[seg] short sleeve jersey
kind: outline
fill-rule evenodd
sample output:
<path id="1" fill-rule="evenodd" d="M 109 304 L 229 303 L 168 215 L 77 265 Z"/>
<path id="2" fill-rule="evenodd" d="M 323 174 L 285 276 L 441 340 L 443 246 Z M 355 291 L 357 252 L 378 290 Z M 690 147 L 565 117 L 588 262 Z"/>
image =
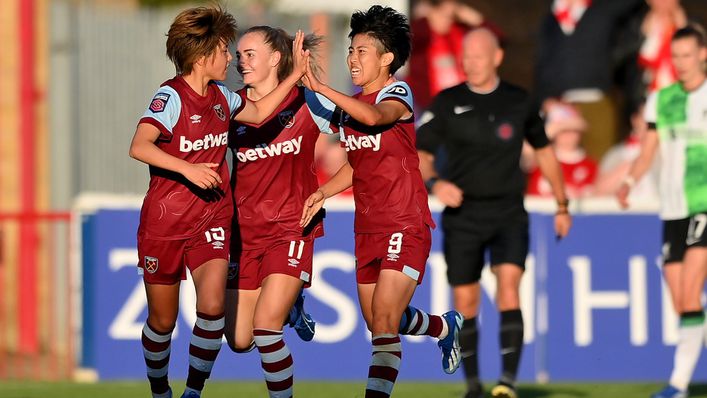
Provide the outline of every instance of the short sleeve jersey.
<path id="1" fill-rule="evenodd" d="M 536 149 L 549 145 L 543 122 L 525 90 L 502 81 L 495 90 L 487 94 L 481 94 L 471 91 L 465 83 L 450 88 L 437 95 L 429 109 L 423 114 L 418 122 L 417 148 L 435 155 L 441 146 L 448 155 L 445 178 L 462 189 L 466 200 L 522 199 L 525 188 L 525 176 L 518 165 L 524 138 Z"/>
<path id="2" fill-rule="evenodd" d="M 343 127 L 340 131 L 341 144 L 347 152 L 348 160 L 353 169 L 353 186 L 355 205 L 355 216 L 354 229 L 356 233 L 379 233 L 399 231 L 409 227 L 434 226 L 429 209 L 427 193 L 419 169 L 419 160 L 415 147 L 414 117 L 383 126 L 365 126 L 344 113 L 341 122 Z M 411 90 L 405 82 L 397 81 L 376 92 L 366 95 L 358 94 L 353 97 L 370 104 L 375 104 L 385 101 L 400 101 L 412 112 L 413 107 Z"/>
<path id="3" fill-rule="evenodd" d="M 645 120 L 659 135 L 661 160 L 659 189 L 661 201 L 660 217 L 665 220 L 681 219 L 707 210 L 707 82 L 703 82 L 702 86 L 691 92 L 685 91 L 679 82 L 652 94 L 647 101 L 645 109 Z"/>
<path id="4" fill-rule="evenodd" d="M 161 133 L 155 144 L 168 154 L 193 164 L 200 163 L 219 163 L 217 170 L 223 182 L 218 188 L 203 190 L 178 173 L 151 166 L 149 187 L 142 206 L 138 234 L 144 238 L 169 240 L 186 239 L 198 234 L 215 217 L 229 217 L 233 211 L 229 182 L 229 172 L 225 158 L 227 147 L 229 119 L 244 107 L 243 99 L 219 83 L 209 83 L 205 97 L 198 94 L 179 76 L 162 84 L 139 122 L 154 125 Z"/>
<path id="5" fill-rule="evenodd" d="M 302 87 L 295 87 L 271 116 L 259 125 L 248 124 L 235 121 L 231 122 L 229 145 L 234 154 L 233 192 L 236 211 L 234 238 L 239 239 L 244 250 L 267 247 L 275 241 L 314 238 L 322 235 L 322 228 L 314 228 L 314 235 L 303 236 L 304 232 L 299 223 L 305 199 L 318 188 L 314 165 L 314 148 L 320 132 L 331 134 L 330 122 L 335 106 L 329 100 Z M 238 92 L 245 98 L 246 93 L 244 89 Z"/>

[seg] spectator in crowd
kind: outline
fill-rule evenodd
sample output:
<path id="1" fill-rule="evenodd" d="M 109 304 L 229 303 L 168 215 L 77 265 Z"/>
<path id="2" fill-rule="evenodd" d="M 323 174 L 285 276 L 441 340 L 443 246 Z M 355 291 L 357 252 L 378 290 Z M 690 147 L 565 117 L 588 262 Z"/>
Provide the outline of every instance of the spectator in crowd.
<path id="1" fill-rule="evenodd" d="M 704 345 L 705 329 L 704 325 L 705 315 L 701 300 L 707 272 L 707 195 L 707 115 L 704 108 L 707 103 L 707 74 L 705 70 L 707 59 L 707 39 L 701 27 L 690 26 L 676 31 L 671 44 L 672 59 L 678 78 L 678 83 L 666 87 L 651 95 L 646 104 L 645 117 L 649 130 L 642 144 L 641 152 L 617 193 L 620 206 L 628 207 L 628 195 L 635 183 L 650 169 L 656 151 L 660 148 L 661 172 L 660 184 L 661 206 L 660 216 L 663 221 L 663 271 L 676 312 L 680 314 L 679 340 L 675 352 L 673 369 L 668 386 L 651 397 L 656 398 L 686 398 L 688 386 Z"/>
<path id="2" fill-rule="evenodd" d="M 481 297 L 479 280 L 485 263 L 485 253 L 490 252 L 491 266 L 498 283 L 496 302 L 500 315 L 500 331 L 499 336 L 503 368 L 498 384 L 491 391 L 493 397 L 516 397 L 515 382 L 523 346 L 524 323 L 520 308 L 519 287 L 528 250 L 528 216 L 523 206 L 524 176 L 519 166 L 522 143 L 526 138 L 535 149 L 540 167 L 550 182 L 558 205 L 554 231 L 559 238 L 568 234 L 571 223 L 560 168 L 545 133 L 542 120 L 529 95 L 523 90 L 499 79 L 497 70 L 504 56 L 496 37 L 490 30 L 481 28 L 469 32 L 464 41 L 463 60 L 467 81 L 438 93 L 429 109 L 421 116 L 417 143 L 421 172 L 428 188 L 446 207 L 442 216 L 448 282 L 453 286 L 454 306 L 465 317 L 460 338 L 467 389 L 466 398 L 483 397 L 477 357 L 479 334 L 477 319 Z M 440 177 L 434 167 L 435 153 L 443 146 L 449 155 L 449 177 Z"/>
<path id="3" fill-rule="evenodd" d="M 554 99 L 550 99 L 545 102 L 544 111 L 546 118 L 545 129 L 548 137 L 552 143 L 553 149 L 561 167 L 566 191 L 569 198 L 574 199 L 585 197 L 592 194 L 597 174 L 597 164 L 595 160 L 589 157 L 581 145 L 581 139 L 587 128 L 587 123 L 576 108 L 569 104 Z M 527 193 L 532 195 L 553 196 L 552 188 L 547 179 L 542 174 L 541 170 L 537 167 L 530 173 Z"/>
<path id="4" fill-rule="evenodd" d="M 599 173 L 595 186 L 595 196 L 613 195 L 618 189 L 627 176 L 631 165 L 639 155 L 641 144 L 647 133 L 648 127 L 643 116 L 644 107 L 640 106 L 631 116 L 631 133 L 627 139 L 611 148 L 602 159 L 599 166 Z M 639 201 L 658 202 L 658 180 L 659 162 L 655 160 L 647 173 L 631 190 L 629 200 L 635 202 Z"/>
<path id="5" fill-rule="evenodd" d="M 618 76 L 624 88 L 626 107 L 631 115 L 642 104 L 649 93 L 676 82 L 676 74 L 671 61 L 671 38 L 676 30 L 686 26 L 688 22 L 686 13 L 679 0 L 646 0 L 647 5 L 629 21 L 619 37 L 619 43 L 616 53 L 617 62 L 621 68 Z"/>
<path id="6" fill-rule="evenodd" d="M 588 128 L 583 141 L 589 155 L 596 159 L 600 159 L 604 152 L 617 141 L 617 120 L 615 107 L 609 95 L 613 80 L 612 64 L 613 39 L 618 23 L 642 4 L 642 0 L 553 0 L 551 10 L 541 23 L 538 41 L 538 50 L 535 68 L 535 87 L 540 103 L 548 98 L 555 97 L 576 104 L 588 122 Z"/>
<path id="7" fill-rule="evenodd" d="M 428 106 L 433 96 L 443 89 L 459 84 L 465 80 L 463 69 L 461 63 L 462 38 L 470 28 L 481 26 L 491 27 L 494 31 L 500 35 L 500 31 L 488 23 L 480 12 L 458 0 L 418 0 L 413 9 L 413 20 L 411 24 L 412 34 L 412 50 L 409 69 L 409 83 L 415 95 L 415 105 L 416 111 L 421 111 Z"/>

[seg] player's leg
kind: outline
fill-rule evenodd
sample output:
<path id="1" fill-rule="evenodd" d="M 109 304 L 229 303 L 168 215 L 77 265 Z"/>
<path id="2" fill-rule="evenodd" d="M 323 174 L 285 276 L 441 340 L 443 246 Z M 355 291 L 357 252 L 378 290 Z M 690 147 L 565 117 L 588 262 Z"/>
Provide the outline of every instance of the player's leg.
<path id="1" fill-rule="evenodd" d="M 443 244 L 445 258 L 447 265 L 447 275 L 448 281 L 453 290 L 454 308 L 461 313 L 464 319 L 459 336 L 461 350 L 462 366 L 467 387 L 466 398 L 475 398 L 482 397 L 484 393 L 483 386 L 480 380 L 478 351 L 479 341 L 479 331 L 477 323 L 481 294 L 479 281 L 484 264 L 484 250 L 483 237 L 479 234 L 463 229 L 456 229 L 445 227 Z"/>
<path id="2" fill-rule="evenodd" d="M 372 335 L 372 358 L 369 371 L 365 397 L 370 398 L 387 397 L 391 395 L 398 374 L 402 354 L 400 340 L 398 333 L 401 315 L 408 305 L 417 286 L 417 282 L 401 272 L 389 269 L 385 269 L 380 271 L 377 283 L 359 288 L 359 292 L 363 291 L 364 295 L 361 300 L 370 302 L 371 313 L 370 328 Z M 372 294 L 370 289 L 373 285 Z M 367 305 L 362 303 L 362 307 Z"/>
<path id="3" fill-rule="evenodd" d="M 147 368 L 147 374 L 153 398 L 171 398 L 172 394 L 168 379 L 168 371 L 171 348 L 171 336 L 177 320 L 180 282 L 169 285 L 145 283 L 148 309 L 148 318 L 143 327 L 141 340 L 143 348 L 143 352 Z"/>
<path id="4" fill-rule="evenodd" d="M 205 382 L 210 376 L 212 368 L 220 350 L 225 326 L 224 309 L 226 284 L 228 276 L 228 268 L 229 250 L 225 248 L 230 240 L 231 217 L 216 218 L 206 229 L 204 234 L 199 234 L 189 241 L 186 253 L 186 263 L 191 273 L 196 292 L 196 313 L 197 317 L 192 333 L 189 349 L 189 368 L 186 385 L 183 397 L 199 397 Z"/>
<path id="5" fill-rule="evenodd" d="M 168 371 L 171 348 L 171 337 L 178 315 L 180 282 L 185 274 L 183 259 L 185 241 L 157 241 L 138 238 L 138 253 L 140 260 L 139 268 L 143 275 L 147 300 L 148 316 L 142 332 L 142 346 L 147 369 L 147 374 L 153 397 L 160 398 L 172 398 L 172 393 L 168 380 Z"/>
<path id="6" fill-rule="evenodd" d="M 311 282 L 313 251 L 313 241 L 296 240 L 281 243 L 269 248 L 263 258 L 261 272 L 263 279 L 260 296 L 257 303 L 253 322 L 255 343 L 260 354 L 265 378 L 270 397 L 289 397 L 293 395 L 293 377 L 294 371 L 293 360 L 288 347 L 283 338 L 283 325 L 289 314 L 303 287 L 308 287 Z"/>
<path id="7" fill-rule="evenodd" d="M 442 351 L 442 369 L 449 374 L 454 373 L 458 367 L 461 359 L 459 343 L 459 333 L 462 326 L 463 318 L 459 312 L 453 310 L 441 315 L 435 315 L 427 313 L 409 304 L 402 314 L 400 322 L 399 333 L 407 335 L 425 335 L 438 338 L 438 345 Z M 418 285 L 422 282 L 431 245 L 431 234 L 429 228 L 425 226 L 421 230 L 413 229 L 391 235 L 386 243 L 388 253 L 381 263 L 381 269 L 390 269 L 401 272 L 414 280 Z"/>
<path id="8" fill-rule="evenodd" d="M 402 312 L 407 303 L 402 304 L 398 303 L 394 304 L 399 308 L 397 324 L 390 326 L 391 330 L 385 334 L 375 334 L 374 311 L 373 301 L 381 271 L 381 256 L 385 254 L 387 239 L 381 234 L 355 234 L 355 253 L 357 261 L 356 278 L 360 308 L 368 329 L 372 334 L 372 356 L 365 397 L 390 397 L 398 372 L 402 355 L 400 341 L 397 330 Z M 379 317 L 385 314 L 379 312 Z"/>
<path id="9" fill-rule="evenodd" d="M 239 253 L 232 253 L 231 257 L 239 259 L 229 264 L 228 279 L 226 285 L 225 308 L 225 327 L 224 332 L 229 348 L 236 353 L 247 353 L 255 348 L 253 333 L 253 319 L 256 305 L 260 292 L 260 280 L 258 276 L 260 265 L 259 255 L 262 253 L 258 250 L 246 250 Z"/>
<path id="10" fill-rule="evenodd" d="M 255 343 L 260 353 L 264 376 L 270 397 L 289 397 L 293 395 L 293 386 L 294 364 L 290 351 L 283 337 L 283 323 L 298 296 L 303 285 L 302 281 L 289 275 L 279 274 L 273 274 L 266 277 L 263 281 L 261 293 L 256 306 L 253 324 Z"/>
<path id="11" fill-rule="evenodd" d="M 670 220 L 663 222 L 663 244 L 662 248 L 663 260 L 663 274 L 669 289 L 674 308 L 677 314 L 682 314 L 682 300 L 681 283 L 684 265 L 683 261 L 687 248 L 686 242 L 689 223 L 688 219 Z M 673 371 L 668 385 L 660 391 L 652 395 L 653 398 L 679 398 L 687 396 L 687 385 L 689 381 L 689 375 L 686 382 L 680 381 L 685 379 L 685 362 L 691 355 L 681 350 L 682 332 L 681 327 L 680 336 L 681 340 L 676 347 L 674 358 Z M 682 347 L 686 347 L 683 343 Z"/>
<path id="12" fill-rule="evenodd" d="M 210 376 L 215 361 L 221 347 L 221 343 L 225 326 L 224 311 L 226 277 L 228 265 L 226 259 L 213 259 L 204 263 L 197 268 L 192 270 L 192 276 L 197 296 L 196 311 L 197 318 L 192 331 L 189 349 L 189 368 L 186 385 L 183 397 L 199 397 L 206 381 Z"/>
<path id="13" fill-rule="evenodd" d="M 687 242 L 688 246 L 684 255 L 683 260 L 678 291 L 678 305 L 680 316 L 679 339 L 676 349 L 673 370 L 670 380 L 670 385 L 682 391 L 686 391 L 701 353 L 705 335 L 704 323 L 705 315 L 702 307 L 701 298 L 707 273 L 707 239 L 704 233 L 707 218 L 707 214 L 697 214 L 690 219 L 687 235 Z"/>
<path id="14" fill-rule="evenodd" d="M 300 278 L 304 275 L 294 275 L 299 271 L 305 270 L 307 281 L 310 277 L 313 255 L 313 250 L 314 240 L 293 240 L 286 244 L 287 254 L 286 262 L 297 272 L 292 274 L 295 278 Z M 304 310 L 304 289 L 301 289 L 294 304 L 289 311 L 285 323 L 294 329 L 300 338 L 304 341 L 311 341 L 315 333 L 315 322 L 309 314 Z"/>
<path id="15" fill-rule="evenodd" d="M 492 397 L 516 398 L 515 384 L 523 347 L 524 324 L 520 307 L 520 298 L 519 291 L 521 278 L 523 274 L 529 245 L 528 226 L 527 215 L 523 212 L 518 214 L 516 218 L 504 222 L 490 242 L 490 250 L 492 269 L 496 277 L 497 283 L 496 305 L 500 315 L 499 338 L 502 361 L 502 373 L 497 386 L 492 389 L 491 393 Z"/>

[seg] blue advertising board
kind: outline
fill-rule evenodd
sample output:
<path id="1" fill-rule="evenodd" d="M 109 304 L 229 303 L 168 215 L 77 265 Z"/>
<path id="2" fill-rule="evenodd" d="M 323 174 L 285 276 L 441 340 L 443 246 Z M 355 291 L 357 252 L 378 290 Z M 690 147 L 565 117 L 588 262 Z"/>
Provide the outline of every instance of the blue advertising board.
<path id="1" fill-rule="evenodd" d="M 525 346 L 520 372 L 521 380 L 665 380 L 669 375 L 677 332 L 677 318 L 672 311 L 666 288 L 662 283 L 659 265 L 660 223 L 655 215 L 576 215 L 571 236 L 559 242 L 554 239 L 552 215 L 531 213 L 531 248 L 521 289 L 522 309 L 526 323 Z M 101 379 L 144 378 L 145 369 L 140 342 L 141 330 L 147 313 L 142 279 L 137 273 L 136 233 L 139 216 L 137 209 L 100 209 L 82 217 L 83 321 L 81 366 L 95 369 Z M 306 292 L 306 308 L 318 322 L 315 341 L 303 343 L 293 331 L 286 328 L 286 340 L 292 351 L 298 379 L 365 380 L 370 359 L 370 336 L 360 315 L 357 302 L 353 250 L 352 211 L 328 211 L 325 225 L 326 235 L 316 242 L 312 288 Z M 399 378 L 437 381 L 462 379 L 462 371 L 450 377 L 442 372 L 440 353 L 433 338 L 404 336 L 403 340 L 403 361 Z M 481 283 L 484 294 L 480 318 L 480 359 L 483 379 L 496 379 L 501 371 L 498 344 L 498 316 L 493 304 L 495 288 L 493 275 L 486 268 Z M 446 266 L 441 250 L 441 233 L 436 229 L 425 279 L 415 294 L 412 304 L 428 312 L 441 313 L 451 308 L 450 290 L 446 281 Z M 190 331 L 195 319 L 193 286 L 189 280 L 182 284 L 180 314 L 173 340 L 170 373 L 175 378 L 186 378 Z M 224 344 L 213 371 L 213 378 L 262 379 L 258 352 L 236 355 Z M 707 380 L 707 356 L 703 356 L 696 369 L 695 380 Z"/>

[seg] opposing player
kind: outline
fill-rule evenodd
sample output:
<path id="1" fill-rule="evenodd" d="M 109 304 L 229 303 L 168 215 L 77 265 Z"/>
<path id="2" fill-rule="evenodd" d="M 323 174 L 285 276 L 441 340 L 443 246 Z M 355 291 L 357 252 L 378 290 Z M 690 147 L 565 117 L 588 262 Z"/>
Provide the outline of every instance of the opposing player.
<path id="1" fill-rule="evenodd" d="M 283 320 L 288 319 L 303 340 L 311 340 L 314 334 L 314 323 L 303 311 L 300 290 L 311 283 L 314 239 L 323 235 L 322 225 L 323 209 L 308 229 L 299 226 L 301 210 L 308 195 L 318 187 L 313 165 L 315 144 L 320 131 L 331 132 L 329 127 L 333 106 L 328 100 L 302 87 L 293 87 L 275 112 L 267 120 L 257 124 L 234 121 L 231 125 L 229 145 L 234 154 L 233 193 L 237 211 L 234 223 L 226 307 L 226 336 L 230 347 L 236 352 L 247 352 L 256 345 L 261 355 L 267 387 L 271 397 L 289 397 L 293 395 L 293 361 L 283 337 Z M 278 87 L 279 82 L 290 74 L 292 69 L 292 39 L 284 30 L 265 26 L 249 28 L 238 41 L 236 57 L 238 70 L 246 86 L 238 94 L 252 100 L 258 100 Z M 312 51 L 321 40 L 311 35 L 304 38 L 304 48 Z M 298 305 L 290 311 L 297 299 Z"/>
<path id="2" fill-rule="evenodd" d="M 338 115 L 341 141 L 348 154 L 348 161 L 331 180 L 322 186 L 308 198 L 303 213 L 301 225 L 307 225 L 322 207 L 324 200 L 353 185 L 356 210 L 355 223 L 358 295 L 363 316 L 372 335 L 373 352 L 365 397 L 389 397 L 397 377 L 401 356 L 400 334 L 427 335 L 438 338 L 443 354 L 443 370 L 453 374 L 460 362 L 457 336 L 462 322 L 461 315 L 453 310 L 441 316 L 427 314 L 409 305 L 416 288 L 422 281 L 431 244 L 430 228 L 434 226 L 427 202 L 427 194 L 420 174 L 416 152 L 412 96 L 409 86 L 404 82 L 395 80 L 393 75 L 408 59 L 410 52 L 410 33 L 407 18 L 389 7 L 373 6 L 367 11 L 353 13 L 351 20 L 350 45 L 347 63 L 353 82 L 363 90 L 353 97 L 338 92 L 319 81 L 309 69 L 304 84 L 330 99 L 342 110 Z"/>
<path id="3" fill-rule="evenodd" d="M 673 370 L 668 386 L 651 397 L 658 398 L 685 398 L 690 380 L 703 348 L 705 316 L 701 301 L 701 297 L 707 275 L 707 235 L 704 230 L 707 223 L 707 115 L 704 108 L 707 103 L 707 75 L 704 68 L 707 57 L 707 40 L 703 29 L 692 25 L 679 30 L 674 34 L 671 45 L 672 59 L 679 82 L 653 93 L 646 104 L 645 117 L 649 130 L 642 143 L 641 153 L 634 163 L 628 176 L 617 193 L 620 204 L 627 208 L 630 189 L 650 168 L 656 152 L 660 147 L 660 184 L 661 208 L 660 215 L 663 221 L 663 273 L 671 294 L 673 305 L 680 318 L 679 341 L 676 347 Z"/>
<path id="4" fill-rule="evenodd" d="M 183 397 L 199 397 L 220 349 L 224 326 L 224 300 L 229 250 L 228 246 L 233 208 L 225 155 L 230 117 L 257 124 L 270 115 L 303 74 L 308 55 L 302 49 L 303 36 L 300 31 L 295 40 L 293 73 L 271 94 L 256 102 L 243 99 L 215 81 L 225 80 L 232 57 L 227 45 L 235 39 L 236 22 L 233 16 L 216 7 L 198 7 L 185 10 L 176 17 L 168 32 L 167 55 L 176 67 L 177 76 L 162 84 L 139 122 L 130 147 L 130 156 L 150 165 L 150 184 L 142 207 L 138 236 L 139 272 L 143 274 L 148 306 L 148 317 L 143 329 L 142 344 L 153 397 L 172 397 L 168 379 L 171 334 L 177 319 L 180 280 L 185 279 L 187 267 L 191 272 L 197 296 L 196 308 L 197 319 L 193 329 L 189 350 L 189 372 Z"/>

